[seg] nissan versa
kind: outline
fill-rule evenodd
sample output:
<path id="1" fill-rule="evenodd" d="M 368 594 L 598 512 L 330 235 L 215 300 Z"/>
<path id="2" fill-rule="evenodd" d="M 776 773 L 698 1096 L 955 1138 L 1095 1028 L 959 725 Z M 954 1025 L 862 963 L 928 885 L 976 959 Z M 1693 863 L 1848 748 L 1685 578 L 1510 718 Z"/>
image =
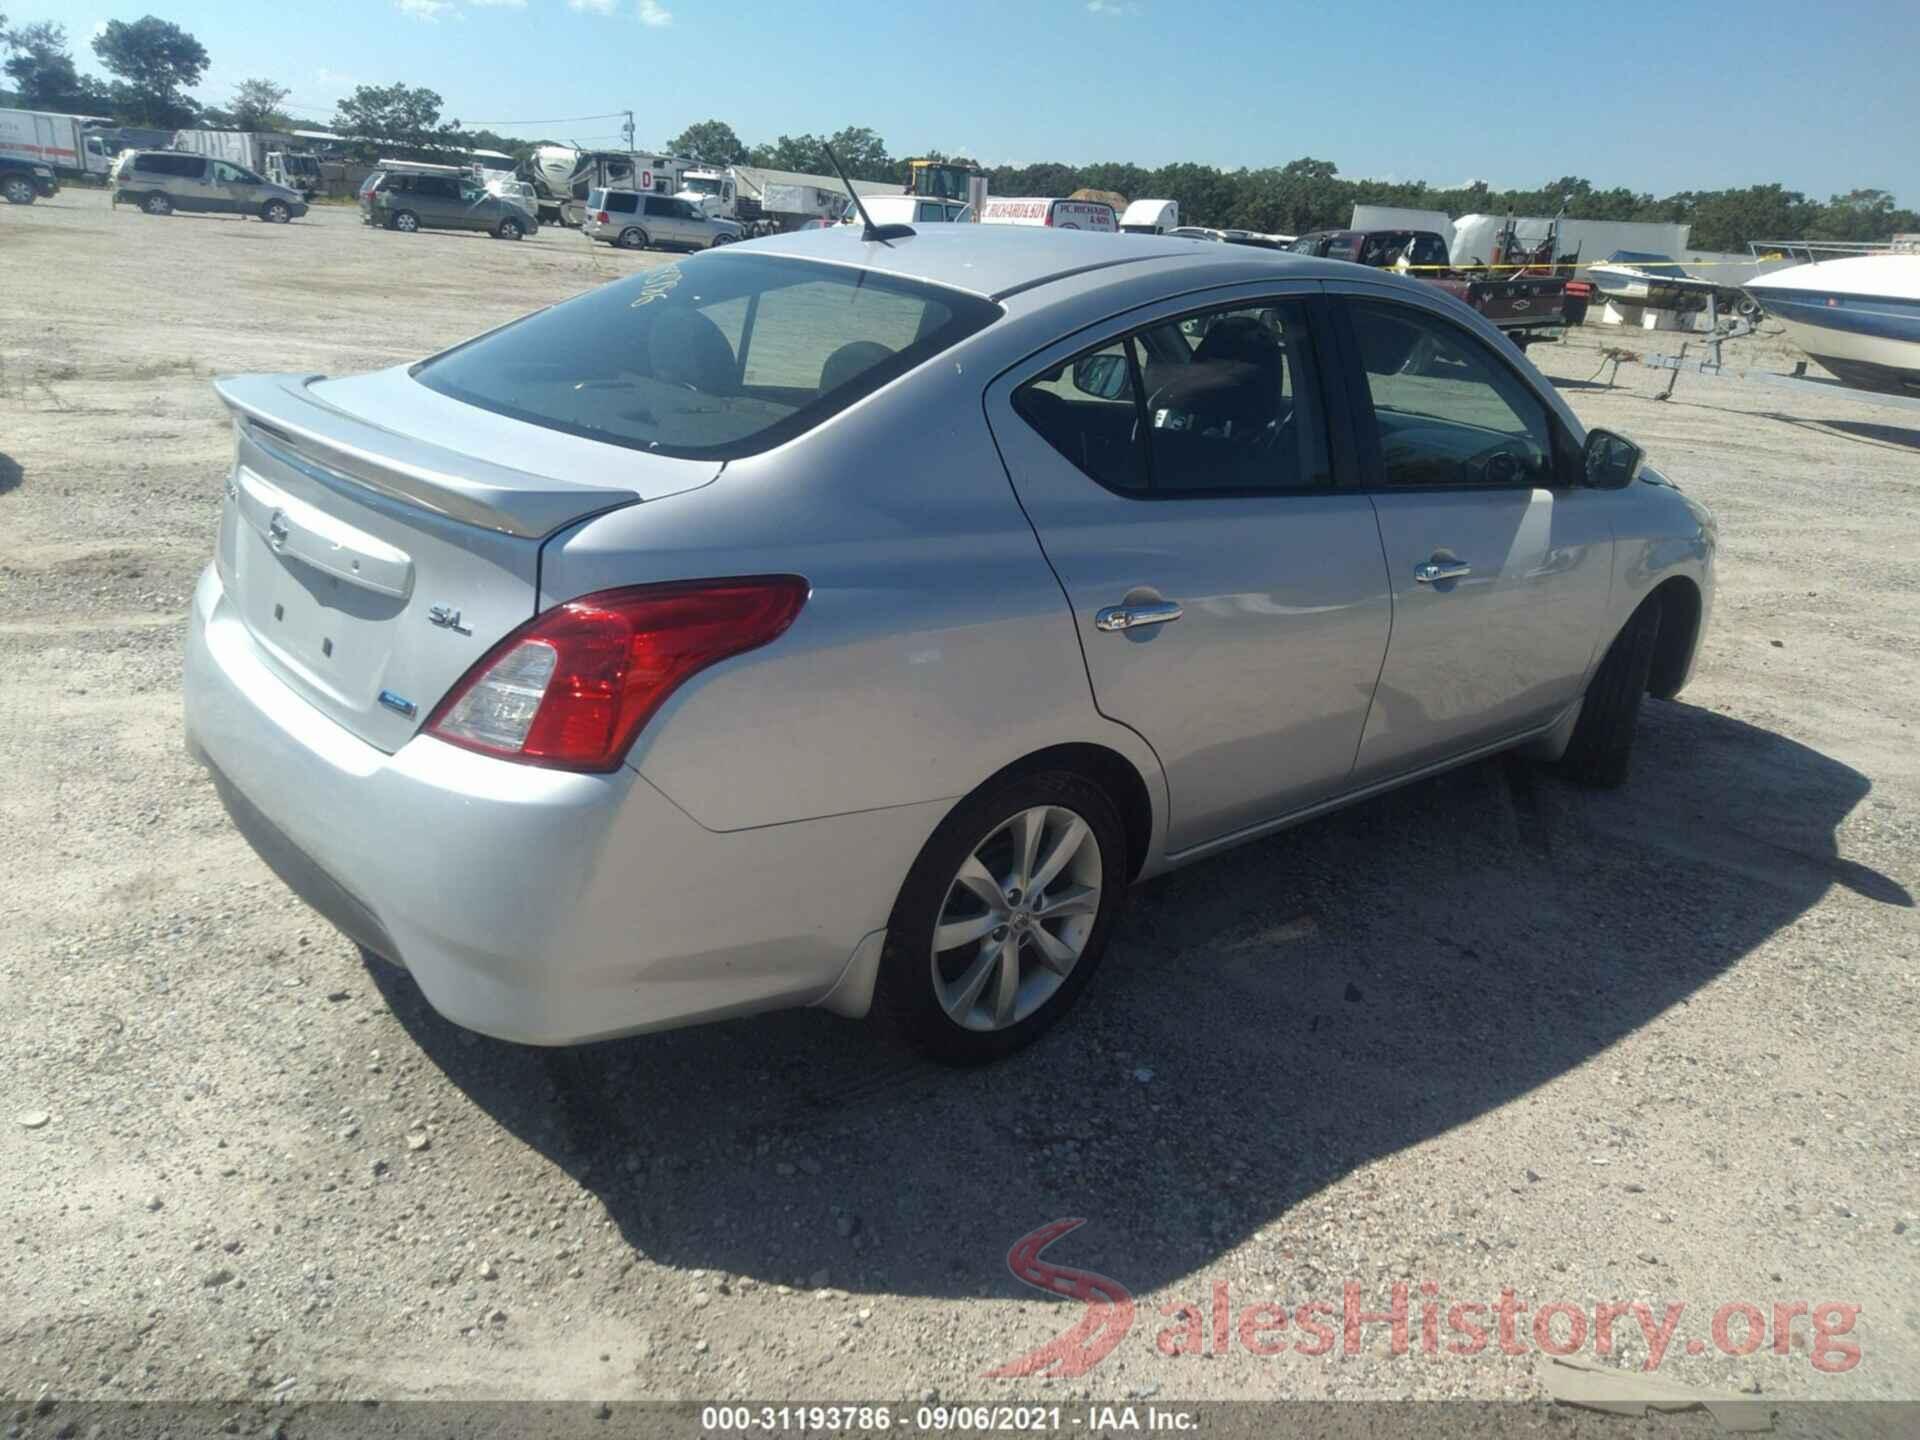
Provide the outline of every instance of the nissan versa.
<path id="1" fill-rule="evenodd" d="M 1715 523 L 1618 435 L 1587 431 L 1508 341 L 1434 288 L 1348 264 L 1167 238 L 945 225 L 874 242 L 849 226 L 740 245 L 637 273 L 411 365 L 351 378 L 269 374 L 219 380 L 237 440 L 215 555 L 194 596 L 185 686 L 188 739 L 253 845 L 301 895 L 365 948 L 403 966 L 454 1022 L 509 1039 L 555 1045 L 797 1004 L 883 1018 L 939 1057 L 966 1062 L 1010 1052 L 1056 1021 L 1093 977 L 1130 883 L 1448 766 L 1520 745 L 1591 784 L 1623 781 L 1642 692 L 1672 697 L 1687 680 L 1712 605 Z"/>

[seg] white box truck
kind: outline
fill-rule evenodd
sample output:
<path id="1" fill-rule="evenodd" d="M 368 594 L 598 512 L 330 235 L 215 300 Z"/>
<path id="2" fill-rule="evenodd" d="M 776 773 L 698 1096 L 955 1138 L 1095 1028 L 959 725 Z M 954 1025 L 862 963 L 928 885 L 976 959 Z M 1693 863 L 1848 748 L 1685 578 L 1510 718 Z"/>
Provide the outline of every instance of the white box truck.
<path id="1" fill-rule="evenodd" d="M 0 108 L 0 197 L 13 204 L 31 204 L 34 199 L 56 193 L 62 178 L 107 177 L 112 162 L 102 138 L 86 133 L 87 119 L 75 115 Z"/>

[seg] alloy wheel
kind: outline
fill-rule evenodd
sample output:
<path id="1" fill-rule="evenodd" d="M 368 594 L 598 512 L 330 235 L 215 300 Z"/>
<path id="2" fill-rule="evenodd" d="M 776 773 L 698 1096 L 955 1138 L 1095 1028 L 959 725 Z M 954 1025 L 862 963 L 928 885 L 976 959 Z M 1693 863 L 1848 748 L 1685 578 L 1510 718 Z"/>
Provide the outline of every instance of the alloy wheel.
<path id="1" fill-rule="evenodd" d="M 954 1024 L 975 1031 L 1000 1031 L 1025 1020 L 1049 1000 L 1081 960 L 1099 912 L 1103 877 L 1100 845 L 1089 824 L 1071 809 L 1047 804 L 1022 810 L 995 827 L 974 847 L 951 882 L 932 933 L 931 976 L 938 1004 Z"/>

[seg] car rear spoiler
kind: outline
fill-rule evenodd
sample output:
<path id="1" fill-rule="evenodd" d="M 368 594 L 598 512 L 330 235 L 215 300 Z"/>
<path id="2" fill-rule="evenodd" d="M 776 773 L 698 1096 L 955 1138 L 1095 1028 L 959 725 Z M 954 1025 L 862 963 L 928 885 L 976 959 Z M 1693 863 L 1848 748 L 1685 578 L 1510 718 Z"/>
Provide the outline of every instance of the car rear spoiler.
<path id="1" fill-rule="evenodd" d="M 215 378 L 214 390 L 255 441 L 295 467 L 325 472 L 316 477 L 336 483 L 342 477 L 402 502 L 482 528 L 535 540 L 588 516 L 641 501 L 636 490 L 537 476 L 402 435 L 342 411 L 314 395 L 309 387 L 324 375 L 261 374 Z"/>

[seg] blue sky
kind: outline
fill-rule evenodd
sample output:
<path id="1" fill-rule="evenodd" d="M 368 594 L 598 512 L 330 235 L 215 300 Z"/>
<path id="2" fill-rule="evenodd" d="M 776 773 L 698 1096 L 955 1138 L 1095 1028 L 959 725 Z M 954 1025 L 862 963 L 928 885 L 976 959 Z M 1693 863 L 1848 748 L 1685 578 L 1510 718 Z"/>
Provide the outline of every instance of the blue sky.
<path id="1" fill-rule="evenodd" d="M 188 28 L 213 56 L 200 98 L 224 104 L 239 79 L 262 74 L 290 86 L 301 116 L 324 123 L 336 98 L 358 82 L 426 84 L 446 98 L 446 116 L 468 123 L 569 120 L 494 129 L 598 143 L 616 138 L 620 121 L 571 119 L 632 107 L 641 145 L 659 145 L 696 119 L 725 118 L 748 142 L 863 123 L 879 131 L 894 154 L 965 150 L 990 163 L 1195 160 L 1229 168 L 1279 163 L 1307 154 L 1334 161 L 1343 175 L 1529 186 L 1568 173 L 1658 193 L 1778 180 L 1817 197 L 1872 184 L 1920 206 L 1920 0 L 1528 4 L 1451 3 L 1254 0 L 954 0 L 944 5 L 777 3 L 772 0 L 337 0 L 325 5 L 228 0 L 152 0 L 153 11 Z M 0 0 L 15 23 L 50 18 L 63 22 L 84 65 L 98 24 L 148 13 L 87 0 Z"/>

